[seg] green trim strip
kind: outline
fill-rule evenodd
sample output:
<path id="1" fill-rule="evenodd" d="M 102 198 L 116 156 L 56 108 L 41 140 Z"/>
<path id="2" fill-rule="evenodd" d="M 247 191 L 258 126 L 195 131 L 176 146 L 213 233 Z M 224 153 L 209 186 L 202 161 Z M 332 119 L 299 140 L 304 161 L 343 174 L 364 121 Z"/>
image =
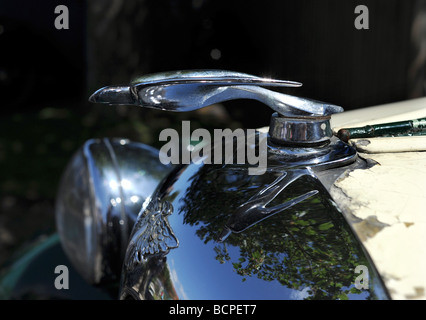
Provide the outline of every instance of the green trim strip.
<path id="1" fill-rule="evenodd" d="M 410 120 L 404 121 L 381 124 L 372 125 L 368 125 L 363 127 L 351 128 L 343 128 L 338 131 L 337 136 L 341 140 L 346 142 L 351 139 L 361 138 L 365 138 L 391 136 L 407 136 L 426 135 L 426 117 L 421 119 Z"/>

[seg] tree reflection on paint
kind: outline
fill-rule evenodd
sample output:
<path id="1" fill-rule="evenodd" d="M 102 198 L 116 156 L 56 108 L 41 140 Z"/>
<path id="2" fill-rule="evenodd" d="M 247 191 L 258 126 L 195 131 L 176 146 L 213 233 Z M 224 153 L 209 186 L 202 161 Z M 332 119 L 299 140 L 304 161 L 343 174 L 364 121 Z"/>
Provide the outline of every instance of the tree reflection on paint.
<path id="1" fill-rule="evenodd" d="M 232 234 L 223 242 L 217 241 L 230 215 L 243 203 L 261 188 L 275 180 L 279 174 L 269 172 L 261 176 L 248 176 L 244 170 L 231 170 L 225 173 L 223 167 L 205 166 L 192 178 L 192 182 L 183 199 L 184 205 L 180 212 L 185 212 L 184 223 L 195 226 L 197 235 L 204 243 L 215 242 L 216 260 L 220 263 L 231 263 L 235 272 L 245 281 L 250 277 L 256 277 L 265 281 L 277 281 L 282 285 L 293 289 L 304 290 L 307 294 L 306 299 L 336 299 L 361 298 L 373 299 L 377 298 L 373 290 L 361 291 L 353 287 L 356 276 L 354 272 L 356 265 L 369 265 L 368 261 L 348 225 L 320 183 L 312 177 L 304 177 L 294 183 L 273 200 L 271 206 L 284 202 L 309 190 L 318 189 L 320 193 L 289 209 L 275 215 L 238 234 Z M 232 253 L 231 247 L 238 248 L 239 254 Z"/>

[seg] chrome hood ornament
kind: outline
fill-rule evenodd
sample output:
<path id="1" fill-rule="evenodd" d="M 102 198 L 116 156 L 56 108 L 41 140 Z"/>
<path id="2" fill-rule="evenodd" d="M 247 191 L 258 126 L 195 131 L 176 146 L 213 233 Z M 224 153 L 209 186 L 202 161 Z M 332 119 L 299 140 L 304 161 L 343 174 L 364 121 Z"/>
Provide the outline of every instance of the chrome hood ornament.
<path id="1" fill-rule="evenodd" d="M 192 111 L 222 101 L 244 98 L 245 95 L 249 98 L 254 98 L 255 93 L 250 93 L 250 90 L 243 90 L 252 87 L 276 86 L 287 87 L 298 87 L 303 84 L 297 82 L 268 79 L 258 77 L 242 73 L 218 70 L 189 70 L 185 71 L 168 72 L 145 75 L 134 80 L 127 86 L 107 86 L 96 91 L 88 100 L 92 102 L 119 105 L 137 105 L 145 107 L 170 111 L 178 111 L 183 112 Z M 260 93 L 258 98 L 261 99 L 266 93 Z M 237 91 L 229 90 L 231 89 L 237 89 Z"/>
<path id="2" fill-rule="evenodd" d="M 272 282 L 277 286 L 272 293 L 274 299 L 290 298 L 300 294 L 315 298 L 347 293 L 343 287 L 351 288 L 352 284 L 347 272 L 359 264 L 370 265 L 324 186 L 322 175 L 330 169 L 338 171 L 344 166 L 355 163 L 357 151 L 333 135 L 330 124 L 331 115 L 344 111 L 339 106 L 271 91 L 265 87 L 300 87 L 302 83 L 261 78 L 243 73 L 215 70 L 196 70 L 154 74 L 139 78 L 125 86 L 110 86 L 97 90 L 89 100 L 98 103 L 131 105 L 168 111 L 181 112 L 196 110 L 220 102 L 237 99 L 254 99 L 266 104 L 276 112 L 272 115 L 267 142 L 267 170 L 262 175 L 247 175 L 248 164 L 196 164 L 180 165 L 162 181 L 153 194 L 151 200 L 144 204 L 132 232 L 124 263 L 120 295 L 120 299 L 172 299 L 191 298 L 196 299 L 251 298 L 264 299 Z M 380 278 L 370 292 L 371 297 L 382 297 Z M 301 290 L 315 284 L 319 275 L 325 279 L 311 293 Z M 340 288 L 331 287 L 337 274 L 345 284 Z M 252 277 L 242 286 L 237 285 L 247 277 Z M 259 143 L 255 141 L 249 147 L 255 150 Z M 193 285 L 194 278 L 204 285 Z"/>
<path id="3" fill-rule="evenodd" d="M 263 78 L 243 73 L 219 70 L 189 70 L 182 71 L 158 73 L 140 77 L 134 80 L 127 86 L 109 86 L 99 89 L 88 100 L 92 102 L 119 105 L 134 105 L 163 110 L 184 112 L 196 110 L 220 102 L 238 99 L 254 99 L 264 103 L 280 114 L 291 116 L 325 116 L 344 111 L 341 107 L 313 100 L 301 98 L 268 90 L 262 87 L 299 87 L 303 85 L 298 82 Z"/>
<path id="4" fill-rule="evenodd" d="M 251 99 L 259 101 L 267 105 L 277 113 L 272 116 L 270 130 L 271 141 L 280 145 L 294 145 L 315 146 L 329 143 L 332 133 L 329 121 L 332 114 L 343 112 L 343 107 L 310 99 L 302 98 L 269 90 L 264 87 L 301 87 L 301 83 L 292 81 L 269 79 L 238 72 L 219 70 L 189 70 L 185 71 L 166 72 L 146 75 L 133 80 L 128 86 L 108 86 L 98 90 L 89 98 L 90 102 L 118 105 L 134 105 L 168 111 L 181 112 L 193 111 L 213 104 L 236 99 Z"/>

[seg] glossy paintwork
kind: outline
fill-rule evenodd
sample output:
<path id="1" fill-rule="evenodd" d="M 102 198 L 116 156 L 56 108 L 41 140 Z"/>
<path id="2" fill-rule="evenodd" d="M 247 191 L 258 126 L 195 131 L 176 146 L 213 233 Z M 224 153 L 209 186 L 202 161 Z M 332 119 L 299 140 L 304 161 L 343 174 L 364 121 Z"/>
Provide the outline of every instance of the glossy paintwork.
<path id="1" fill-rule="evenodd" d="M 287 210 L 275 214 L 238 233 L 233 233 L 221 242 L 221 235 L 226 228 L 226 223 L 237 209 L 261 189 L 266 187 L 283 174 L 283 170 L 272 169 L 263 175 L 249 176 L 245 167 L 232 165 L 223 166 L 190 164 L 179 168 L 169 176 L 154 194 L 152 201 L 171 204 L 174 212 L 168 216 L 168 222 L 180 245 L 164 252 L 149 255 L 144 259 L 127 256 L 123 270 L 120 298 L 125 299 L 358 299 L 387 299 L 387 293 L 376 271 L 343 217 L 323 186 L 314 176 L 306 175 L 291 184 L 271 202 L 271 206 L 284 203 L 310 190 L 318 190 L 317 194 Z M 355 280 L 360 275 L 354 272 L 358 265 L 367 266 L 369 273 L 369 290 L 359 290 L 355 288 Z M 139 220 L 134 229 L 143 228 Z"/>

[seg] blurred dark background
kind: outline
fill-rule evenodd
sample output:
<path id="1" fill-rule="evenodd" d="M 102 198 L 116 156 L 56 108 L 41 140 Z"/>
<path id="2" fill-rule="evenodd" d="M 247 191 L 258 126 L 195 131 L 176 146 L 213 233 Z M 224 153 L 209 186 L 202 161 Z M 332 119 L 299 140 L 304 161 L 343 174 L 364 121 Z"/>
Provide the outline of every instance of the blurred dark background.
<path id="1" fill-rule="evenodd" d="M 426 0 L 344 0 L 279 0 L 275 1 L 175 0 L 74 0 L 12 1 L 0 1 L 0 264 L 23 243 L 54 230 L 53 208 L 55 195 L 60 176 L 71 155 L 86 140 L 93 137 L 125 137 L 159 147 L 158 134 L 163 128 L 180 126 L 180 120 L 191 119 L 191 127 L 222 128 L 254 128 L 268 125 L 272 110 L 255 101 L 236 101 L 186 114 L 172 114 L 133 107 L 108 107 L 89 104 L 86 98 L 96 89 L 109 84 L 126 84 L 135 76 L 159 71 L 206 68 L 239 71 L 257 75 L 303 82 L 305 86 L 285 92 L 338 104 L 347 110 L 425 96 L 426 24 Z M 369 8 L 369 30 L 357 30 L 354 25 L 356 7 L 362 4 Z M 69 8 L 69 29 L 56 30 L 54 23 L 57 16 L 54 11 L 59 4 Z"/>

